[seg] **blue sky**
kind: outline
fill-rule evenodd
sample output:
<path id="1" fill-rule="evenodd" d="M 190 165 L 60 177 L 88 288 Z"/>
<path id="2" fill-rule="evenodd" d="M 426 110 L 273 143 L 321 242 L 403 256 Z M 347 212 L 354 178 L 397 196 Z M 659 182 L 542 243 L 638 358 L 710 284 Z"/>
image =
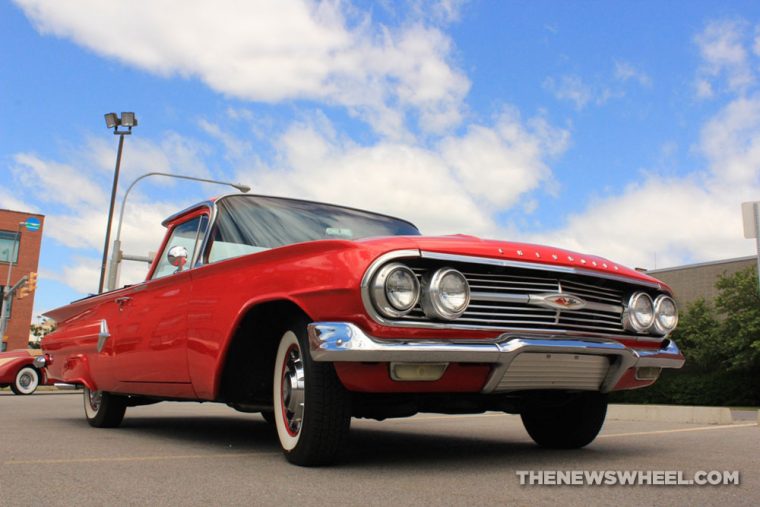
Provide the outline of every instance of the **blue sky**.
<path id="1" fill-rule="evenodd" d="M 0 5 L 0 207 L 40 212 L 47 216 L 36 305 L 39 313 L 95 290 L 117 140 L 103 125 L 103 112 L 137 111 L 140 124 L 126 141 L 120 190 L 146 171 L 162 171 L 247 183 L 260 193 L 295 196 L 362 207 L 409 218 L 427 233 L 459 233 L 552 244 L 604 256 L 626 264 L 651 268 L 754 254 L 754 243 L 741 237 L 740 202 L 760 199 L 760 4 L 753 2 L 368 1 L 126 2 L 15 0 Z M 206 197 L 227 191 L 222 187 L 149 177 L 129 197 L 123 234 L 126 253 L 145 254 L 159 245 L 162 217 Z M 145 266 L 129 263 L 122 274 L 124 283 L 144 277 Z"/>

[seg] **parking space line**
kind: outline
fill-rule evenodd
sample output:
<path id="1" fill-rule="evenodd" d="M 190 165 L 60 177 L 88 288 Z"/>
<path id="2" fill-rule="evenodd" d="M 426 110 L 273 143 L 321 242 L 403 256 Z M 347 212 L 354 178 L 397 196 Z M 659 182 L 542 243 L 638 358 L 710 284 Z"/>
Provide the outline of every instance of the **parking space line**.
<path id="1" fill-rule="evenodd" d="M 52 459 L 26 460 L 15 460 L 3 462 L 3 465 L 24 465 L 57 464 L 93 463 L 108 462 L 131 462 L 150 461 L 173 460 L 200 459 L 215 459 L 234 458 L 256 456 L 279 456 L 280 452 L 254 452 L 250 453 L 203 454 L 189 455 L 146 456 L 120 457 L 103 457 Z"/>
<path id="2" fill-rule="evenodd" d="M 665 430 L 657 430 L 641 432 L 636 432 L 599 435 L 597 438 L 627 437 L 630 436 L 638 436 L 675 433 L 688 432 L 705 431 L 726 429 L 741 428 L 754 426 L 758 426 L 757 423 L 749 423 L 725 425 L 719 425 L 707 426 L 692 428 L 685 428 Z"/>

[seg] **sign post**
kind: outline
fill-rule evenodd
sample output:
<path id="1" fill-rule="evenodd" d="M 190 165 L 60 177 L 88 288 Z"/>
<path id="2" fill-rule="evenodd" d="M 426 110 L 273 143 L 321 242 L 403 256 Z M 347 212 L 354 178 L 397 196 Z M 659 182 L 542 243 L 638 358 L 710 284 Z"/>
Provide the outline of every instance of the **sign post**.
<path id="1" fill-rule="evenodd" d="M 743 220 L 744 236 L 746 239 L 750 239 L 754 238 L 756 240 L 757 256 L 758 286 L 760 291 L 760 202 L 756 201 L 757 202 L 748 202 L 742 203 L 742 212 Z"/>

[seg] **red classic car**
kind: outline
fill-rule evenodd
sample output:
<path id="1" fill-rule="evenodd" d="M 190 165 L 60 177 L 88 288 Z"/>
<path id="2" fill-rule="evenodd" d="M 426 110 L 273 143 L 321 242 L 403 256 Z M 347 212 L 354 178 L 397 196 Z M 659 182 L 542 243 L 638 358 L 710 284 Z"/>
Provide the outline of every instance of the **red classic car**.
<path id="1" fill-rule="evenodd" d="M 0 388 L 10 387 L 13 392 L 18 395 L 26 395 L 34 393 L 38 386 L 46 383 L 43 373 L 33 365 L 34 359 L 42 354 L 42 351 L 31 349 L 19 349 L 0 353 Z"/>
<path id="2" fill-rule="evenodd" d="M 166 236 L 144 282 L 80 300 L 46 314 L 58 322 L 58 330 L 43 339 L 44 354 L 37 361 L 56 382 L 83 386 L 85 415 L 93 427 L 119 426 L 127 407 L 163 400 L 217 401 L 246 412 L 259 412 L 275 426 L 286 459 L 301 466 L 330 463 L 344 444 L 352 417 L 381 419 L 408 416 L 421 412 L 466 413 L 497 411 L 520 414 L 528 432 L 540 446 L 577 449 L 593 441 L 604 422 L 607 392 L 651 385 L 664 368 L 680 368 L 685 359 L 668 335 L 677 326 L 677 308 L 666 286 L 651 277 L 601 258 L 537 245 L 484 240 L 469 236 L 425 237 L 408 221 L 354 209 L 300 200 L 237 194 L 193 206 L 165 220 Z"/>

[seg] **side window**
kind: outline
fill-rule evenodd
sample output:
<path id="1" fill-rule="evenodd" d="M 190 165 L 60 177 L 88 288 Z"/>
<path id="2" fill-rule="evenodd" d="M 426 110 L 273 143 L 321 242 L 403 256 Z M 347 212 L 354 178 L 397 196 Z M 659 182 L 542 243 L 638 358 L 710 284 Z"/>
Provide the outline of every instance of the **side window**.
<path id="1" fill-rule="evenodd" d="M 188 254 L 187 262 L 184 269 L 188 268 L 191 266 L 204 235 L 208 222 L 208 217 L 205 215 L 201 215 L 176 226 L 173 230 L 164 250 L 160 255 L 157 266 L 153 274 L 152 279 L 157 279 L 178 272 L 178 268 L 170 264 L 167 255 L 168 251 L 173 247 L 178 246 L 186 247 Z"/>

